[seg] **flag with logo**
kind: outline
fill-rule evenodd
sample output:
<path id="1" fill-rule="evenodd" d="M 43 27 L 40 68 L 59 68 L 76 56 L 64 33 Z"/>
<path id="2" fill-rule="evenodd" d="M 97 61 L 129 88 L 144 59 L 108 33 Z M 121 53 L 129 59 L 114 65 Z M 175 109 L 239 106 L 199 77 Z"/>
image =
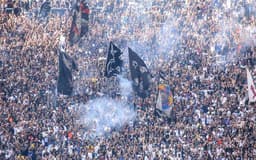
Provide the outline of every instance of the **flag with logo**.
<path id="1" fill-rule="evenodd" d="M 110 77 L 120 74 L 121 72 L 123 61 L 121 59 L 122 52 L 121 51 L 116 45 L 111 42 L 110 43 L 110 44 L 108 52 L 107 60 L 105 70 L 105 76 L 109 78 Z"/>
<path id="2" fill-rule="evenodd" d="M 166 84 L 159 84 L 158 89 L 159 90 L 158 95 L 156 106 L 157 109 L 164 113 L 168 116 L 170 115 L 170 113 L 173 103 L 173 96 L 170 86 Z"/>
<path id="3" fill-rule="evenodd" d="M 57 85 L 57 89 L 58 93 L 65 95 L 71 95 L 73 90 L 73 86 L 72 71 L 74 70 L 78 70 L 78 68 L 74 60 L 62 50 L 59 50 L 59 72 Z"/>
<path id="4" fill-rule="evenodd" d="M 128 47 L 129 55 L 129 64 L 131 76 L 131 78 L 133 82 L 133 89 L 139 97 L 144 98 L 148 97 L 150 94 L 151 76 L 151 75 L 146 65 L 142 59 L 132 50 L 129 48 Z"/>
<path id="5" fill-rule="evenodd" d="M 256 91 L 252 76 L 248 68 L 246 68 L 247 73 L 247 77 L 248 91 L 249 103 L 256 102 Z"/>

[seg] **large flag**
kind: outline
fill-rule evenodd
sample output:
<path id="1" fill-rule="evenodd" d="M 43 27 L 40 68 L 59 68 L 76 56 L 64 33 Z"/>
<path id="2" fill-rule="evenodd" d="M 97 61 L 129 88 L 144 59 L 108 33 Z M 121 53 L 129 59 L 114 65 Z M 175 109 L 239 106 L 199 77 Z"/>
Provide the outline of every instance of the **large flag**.
<path id="1" fill-rule="evenodd" d="M 156 105 L 156 109 L 160 110 L 162 112 L 168 116 L 170 116 L 171 109 L 173 104 L 173 95 L 169 85 L 164 84 L 160 84 L 158 87 L 159 91 Z"/>
<path id="2" fill-rule="evenodd" d="M 149 97 L 150 91 L 151 75 L 146 65 L 142 59 L 133 51 L 129 48 L 128 47 L 129 55 L 129 65 L 130 67 L 131 77 L 133 81 L 133 88 L 137 95 L 142 98 L 146 98 L 148 95 Z"/>
<path id="3" fill-rule="evenodd" d="M 47 0 L 41 5 L 40 10 L 39 14 L 40 16 L 41 17 L 47 17 L 51 9 L 51 4 L 49 0 Z"/>
<path id="4" fill-rule="evenodd" d="M 61 49 L 59 52 L 59 71 L 57 87 L 58 93 L 60 93 L 66 95 L 71 95 L 73 90 L 72 69 L 73 70 L 78 70 L 78 68 L 74 60 L 63 51 Z"/>
<path id="5" fill-rule="evenodd" d="M 254 102 L 256 102 L 256 92 L 255 85 L 254 85 L 252 77 L 250 72 L 248 68 L 246 68 L 247 73 L 247 77 L 248 91 L 249 103 Z"/>
<path id="6" fill-rule="evenodd" d="M 81 20 L 81 32 L 80 37 L 82 37 L 87 33 L 89 28 L 88 25 L 89 21 L 89 17 L 90 11 L 87 3 L 82 1 L 80 4 Z"/>
<path id="7" fill-rule="evenodd" d="M 109 78 L 109 77 L 114 76 L 121 73 L 122 66 L 123 62 L 120 57 L 122 54 L 121 50 L 111 42 L 110 43 L 107 59 L 105 71 L 105 76 Z"/>
<path id="8" fill-rule="evenodd" d="M 78 30 L 77 21 L 77 17 L 76 12 L 74 12 L 71 26 L 69 37 L 69 41 L 71 46 L 79 41 L 80 37 L 79 28 Z"/>

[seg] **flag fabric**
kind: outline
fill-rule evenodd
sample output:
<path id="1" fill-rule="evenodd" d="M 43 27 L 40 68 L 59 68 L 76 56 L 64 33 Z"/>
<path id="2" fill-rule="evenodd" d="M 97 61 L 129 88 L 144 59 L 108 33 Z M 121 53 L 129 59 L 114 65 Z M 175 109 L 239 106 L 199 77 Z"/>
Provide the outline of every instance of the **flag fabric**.
<path id="1" fill-rule="evenodd" d="M 248 91 L 249 103 L 256 102 L 256 91 L 252 76 L 248 68 L 246 68 L 247 73 L 247 77 Z"/>
<path id="2" fill-rule="evenodd" d="M 69 37 L 69 41 L 71 46 L 78 42 L 80 38 L 80 35 L 79 30 L 77 24 L 77 17 L 76 12 L 74 12 L 71 26 Z"/>
<path id="3" fill-rule="evenodd" d="M 88 32 L 88 28 L 90 27 L 88 27 L 89 17 L 90 11 L 87 3 L 83 2 L 81 2 L 80 5 L 81 21 L 81 32 L 80 37 L 82 37 Z"/>
<path id="4" fill-rule="evenodd" d="M 161 80 L 167 81 L 167 76 L 165 72 L 161 70 L 159 72 L 159 76 L 160 80 L 163 79 Z"/>
<path id="5" fill-rule="evenodd" d="M 72 1 L 72 7 L 71 5 L 72 11 L 72 12 L 75 11 L 79 12 L 79 8 L 80 10 L 79 6 L 80 8 L 78 1 L 79 0 L 76 0 Z"/>
<path id="6" fill-rule="evenodd" d="M 123 62 L 120 57 L 122 54 L 121 50 L 111 42 L 110 43 L 107 59 L 105 71 L 105 76 L 109 78 L 110 77 L 114 76 L 121 73 L 122 70 L 122 66 Z"/>
<path id="7" fill-rule="evenodd" d="M 42 17 L 47 17 L 51 9 L 51 5 L 49 1 L 48 0 L 46 1 L 41 5 L 39 15 Z"/>
<path id="8" fill-rule="evenodd" d="M 129 55 L 129 64 L 131 75 L 131 76 L 133 83 L 133 88 L 136 93 L 139 97 L 144 98 L 148 97 L 150 93 L 151 75 L 146 65 L 142 59 L 133 51 L 129 48 L 128 47 Z"/>
<path id="9" fill-rule="evenodd" d="M 72 73 L 73 70 L 78 70 L 78 68 L 74 60 L 69 56 L 62 50 L 60 50 L 59 53 L 59 72 L 57 86 L 58 93 L 60 93 L 64 95 L 71 95 L 73 90 L 73 86 Z"/>
<path id="10" fill-rule="evenodd" d="M 173 104 L 173 95 L 169 85 L 163 84 L 159 84 L 158 89 L 159 90 L 158 95 L 156 106 L 156 109 L 160 110 L 162 112 L 168 116 L 170 116 L 170 112 Z"/>

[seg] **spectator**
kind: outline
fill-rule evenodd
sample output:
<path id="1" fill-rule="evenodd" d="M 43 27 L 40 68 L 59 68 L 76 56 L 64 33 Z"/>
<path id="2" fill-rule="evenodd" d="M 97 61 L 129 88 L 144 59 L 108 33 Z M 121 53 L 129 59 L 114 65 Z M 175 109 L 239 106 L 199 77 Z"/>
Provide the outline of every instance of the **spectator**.
<path id="1" fill-rule="evenodd" d="M 60 37 L 65 40 L 62 36 L 68 37 L 71 23 L 70 10 L 67 9 L 65 14 L 61 16 L 50 14 L 47 24 L 22 13 L 18 16 L 0 13 L 0 129 L 0 159 L 126 159 L 219 159 L 253 159 L 256 155 L 255 104 L 246 104 L 247 83 L 244 65 L 248 66 L 255 76 L 255 70 L 254 59 L 256 58 L 255 41 L 243 41 L 249 37 L 256 37 L 254 32 L 246 32 L 246 28 L 255 28 L 255 16 L 251 1 L 247 3 L 246 18 L 242 15 L 236 15 L 238 22 L 232 22 L 230 15 L 238 14 L 236 10 L 242 8 L 245 1 L 239 0 L 233 3 L 233 8 L 226 4 L 208 0 L 195 2 L 191 1 L 162 1 L 154 0 L 149 9 L 140 7 L 137 3 L 129 2 L 124 0 L 116 1 L 108 1 L 99 0 L 89 2 L 90 10 L 89 29 L 88 34 L 80 43 L 71 47 L 66 44 L 66 51 L 78 62 L 79 72 L 74 75 L 75 96 L 67 97 L 55 94 L 58 68 L 58 55 L 54 52 L 58 46 Z M 114 129 L 108 137 L 99 137 L 92 141 L 88 140 L 89 131 L 76 122 L 78 107 L 71 107 L 75 104 L 85 103 L 100 93 L 117 98 L 120 90 L 117 86 L 118 80 L 114 77 L 107 79 L 103 76 L 104 70 L 104 58 L 110 41 L 116 42 L 122 50 L 130 45 L 139 50 L 154 77 L 156 77 L 159 70 L 165 73 L 168 84 L 172 86 L 174 94 L 174 103 L 170 119 L 159 117 L 154 112 L 158 86 L 157 77 L 153 79 L 151 96 L 143 100 L 136 96 L 131 103 L 135 104 L 138 118 L 131 124 L 124 125 L 119 132 Z M 52 0 L 52 8 L 64 8 L 72 5 L 73 1 L 69 0 Z M 29 13 L 41 7 L 42 1 L 33 1 Z M 8 0 L 7 8 L 14 7 Z M 151 44 L 156 52 L 152 52 Z"/>

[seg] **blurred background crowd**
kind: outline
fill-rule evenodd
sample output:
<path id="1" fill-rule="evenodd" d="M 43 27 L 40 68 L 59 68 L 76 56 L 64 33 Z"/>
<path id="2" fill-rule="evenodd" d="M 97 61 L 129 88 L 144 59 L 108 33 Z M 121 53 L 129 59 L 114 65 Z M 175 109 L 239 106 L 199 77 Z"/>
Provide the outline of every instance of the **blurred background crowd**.
<path id="1" fill-rule="evenodd" d="M 248 67 L 254 76 L 256 72 L 255 64 L 256 52 L 255 40 L 256 36 L 256 3 L 252 0 L 228 0 L 224 2 L 217 0 L 182 0 L 178 1 L 158 0 L 110 0 L 106 1 L 100 0 L 88 1 L 90 11 L 89 30 L 86 36 L 73 46 L 68 45 L 68 39 L 72 18 L 72 11 L 77 2 L 70 0 L 51 0 L 51 12 L 46 19 L 39 19 L 38 15 L 42 0 L 0 0 L 0 159 L 83 159 L 135 160 L 208 159 L 214 159 L 218 160 L 231 159 L 239 160 L 246 159 L 256 159 L 256 112 L 255 104 L 248 103 L 246 71 L 244 67 Z M 116 87 L 118 82 L 116 77 L 107 78 L 103 76 L 108 46 L 111 40 L 126 53 L 127 45 L 138 52 L 147 65 L 153 77 L 152 91 L 150 96 L 144 100 L 135 96 L 131 102 L 136 110 L 137 114 L 136 120 L 132 123 L 124 126 L 118 131 L 112 130 L 110 135 L 92 140 L 85 138 L 87 133 L 81 125 L 76 122 L 78 113 L 75 104 L 85 103 L 89 100 L 102 95 L 108 95 L 115 99 L 119 99 L 120 88 Z M 65 51 L 77 61 L 79 70 L 74 76 L 74 94 L 69 97 L 56 94 L 56 85 L 58 74 L 58 55 L 56 51 L 61 36 L 66 37 Z M 171 113 L 166 117 L 155 114 L 159 70 L 165 74 L 166 81 L 172 88 L 174 99 Z M 128 63 L 124 63 L 124 70 L 129 76 Z M 127 55 L 122 58 L 127 62 Z"/>

